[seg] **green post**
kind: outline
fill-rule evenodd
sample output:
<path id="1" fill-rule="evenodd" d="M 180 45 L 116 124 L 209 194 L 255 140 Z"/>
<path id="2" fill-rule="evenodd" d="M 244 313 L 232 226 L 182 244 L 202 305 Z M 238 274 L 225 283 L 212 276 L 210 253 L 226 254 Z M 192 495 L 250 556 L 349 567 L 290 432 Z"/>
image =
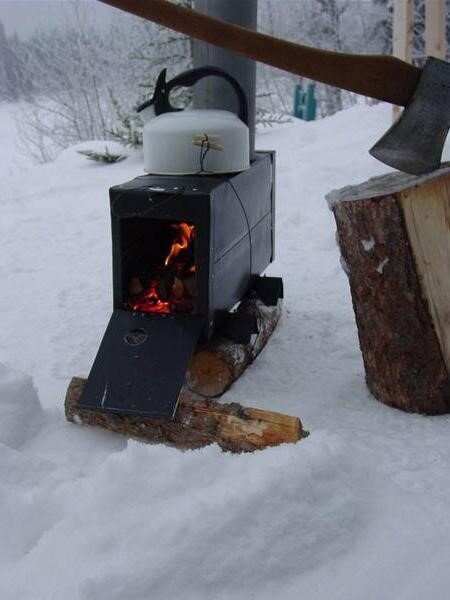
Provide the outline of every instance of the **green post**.
<path id="1" fill-rule="evenodd" d="M 310 83 L 307 87 L 307 91 L 305 92 L 300 84 L 296 85 L 294 91 L 294 116 L 307 121 L 315 120 L 316 114 L 317 102 L 315 96 L 315 83 Z"/>
<path id="2" fill-rule="evenodd" d="M 305 104 L 305 113 L 303 118 L 307 121 L 315 120 L 316 114 L 317 102 L 315 98 L 315 83 L 310 83 L 307 87 L 306 97 L 304 102 Z"/>
<path id="3" fill-rule="evenodd" d="M 303 118 L 304 106 L 305 93 L 303 91 L 302 86 L 299 84 L 295 86 L 294 95 L 294 116 L 298 118 Z"/>

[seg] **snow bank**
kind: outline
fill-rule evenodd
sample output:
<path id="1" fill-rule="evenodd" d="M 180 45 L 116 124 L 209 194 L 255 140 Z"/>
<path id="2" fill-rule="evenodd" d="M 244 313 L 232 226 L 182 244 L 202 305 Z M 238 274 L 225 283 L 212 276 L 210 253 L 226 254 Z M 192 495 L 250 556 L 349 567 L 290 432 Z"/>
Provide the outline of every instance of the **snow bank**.
<path id="1" fill-rule="evenodd" d="M 279 581 L 327 562 L 350 547 L 363 510 L 354 486 L 354 473 L 358 468 L 338 441 L 318 434 L 307 447 L 289 446 L 242 457 L 225 456 L 216 448 L 183 454 L 171 451 L 169 455 L 161 448 L 151 450 L 135 444 L 106 464 L 98 477 L 110 485 L 111 473 L 116 473 L 117 483 L 112 491 L 126 508 L 122 511 L 124 539 L 115 535 L 109 539 L 115 546 L 112 558 L 116 567 L 112 581 L 108 568 L 83 585 L 83 597 L 90 600 L 105 597 L 118 600 L 124 597 L 175 597 L 181 590 L 184 598 L 231 598 L 267 584 L 276 586 Z M 94 499 L 93 514 L 109 504 L 106 491 Z M 132 547 L 135 558 L 133 572 L 122 561 Z M 335 489 L 342 470 L 348 474 L 337 495 Z M 103 514 L 105 527 L 115 512 Z M 101 535 L 95 541 L 108 544 L 108 536 Z M 149 478 L 142 483 L 142 472 L 147 472 Z M 138 490 L 137 498 L 129 493 Z"/>
<path id="2" fill-rule="evenodd" d="M 35 389 L 31 377 L 22 374 L 12 370 L 0 363 L 0 443 L 16 449 L 36 433 L 43 421 L 42 409 Z"/>
<path id="3" fill-rule="evenodd" d="M 48 473 L 41 483 L 48 505 L 57 509 L 50 522 L 41 504 L 15 507 L 29 521 L 32 531 L 21 525 L 20 537 L 24 552 L 3 577 L 3 598 L 32 598 L 36 600 L 64 597 L 92 600 L 108 599 L 173 598 L 180 594 L 184 599 L 250 597 L 253 589 L 274 589 L 285 580 L 323 565 L 350 551 L 369 511 L 367 478 L 351 447 L 328 432 L 314 433 L 307 444 L 289 445 L 249 455 L 235 456 L 223 453 L 216 447 L 182 453 L 174 449 L 131 442 L 121 451 L 113 453 L 88 475 L 80 479 L 49 487 L 56 474 Z M 38 539 L 32 525 L 37 522 L 45 530 Z"/>

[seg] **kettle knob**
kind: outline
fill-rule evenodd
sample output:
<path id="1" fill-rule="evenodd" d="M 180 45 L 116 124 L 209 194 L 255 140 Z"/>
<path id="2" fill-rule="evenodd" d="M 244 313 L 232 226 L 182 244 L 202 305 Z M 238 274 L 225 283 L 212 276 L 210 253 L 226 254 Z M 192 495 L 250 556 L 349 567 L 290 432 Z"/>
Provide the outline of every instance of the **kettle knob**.
<path id="1" fill-rule="evenodd" d="M 183 109 L 173 107 L 170 103 L 169 98 L 170 90 L 166 82 L 167 70 L 165 67 L 158 76 L 152 98 L 137 107 L 136 111 L 141 112 L 152 105 L 155 115 L 157 116 L 164 113 L 171 112 L 178 112 Z"/>

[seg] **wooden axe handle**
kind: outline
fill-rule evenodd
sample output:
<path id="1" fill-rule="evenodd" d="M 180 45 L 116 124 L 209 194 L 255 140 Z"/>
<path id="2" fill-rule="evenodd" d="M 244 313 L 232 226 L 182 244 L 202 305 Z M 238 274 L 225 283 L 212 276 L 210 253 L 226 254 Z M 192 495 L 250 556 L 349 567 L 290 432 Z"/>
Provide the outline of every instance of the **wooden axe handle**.
<path id="1" fill-rule="evenodd" d="M 189 36 L 226 49 L 249 58 L 310 79 L 398 105 L 406 105 L 412 96 L 419 80 L 421 69 L 390 56 L 374 55 L 354 55 L 321 50 L 283 40 L 207 16 L 197 11 L 179 6 L 167 0 L 99 0 L 104 3 L 167 27 Z"/>

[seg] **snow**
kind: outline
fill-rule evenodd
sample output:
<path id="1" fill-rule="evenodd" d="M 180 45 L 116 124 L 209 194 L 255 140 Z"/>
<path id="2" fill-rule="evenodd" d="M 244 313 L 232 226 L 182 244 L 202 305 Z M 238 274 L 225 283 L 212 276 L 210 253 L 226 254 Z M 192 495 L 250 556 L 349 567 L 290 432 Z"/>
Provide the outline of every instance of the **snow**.
<path id="1" fill-rule="evenodd" d="M 386 257 L 377 265 L 376 270 L 380 275 L 383 273 L 384 268 L 388 263 L 390 258 Z"/>
<path id="2" fill-rule="evenodd" d="M 361 240 L 361 245 L 362 243 L 363 248 L 366 252 L 370 252 L 375 246 L 375 242 L 373 238 L 371 236 L 369 239 L 365 239 Z"/>
<path id="3" fill-rule="evenodd" d="M 43 412 L 37 394 L 30 377 L 7 369 L 4 365 L 0 364 L 1 415 L 0 428 L 0 443 L 16 450 L 33 435 L 42 423 L 43 419 Z"/>
<path id="4" fill-rule="evenodd" d="M 0 182 L 3 177 L 21 172 L 21 163 L 23 163 L 23 157 L 21 156 L 20 145 L 17 136 L 16 116 L 19 112 L 18 108 L 19 104 L 0 103 L 0 131 L 1 135 L 0 154 Z"/>
<path id="5" fill-rule="evenodd" d="M 297 122 L 257 133 L 258 148 L 277 149 L 277 257 L 269 272 L 284 277 L 285 297 L 282 320 L 265 350 L 226 395 L 226 400 L 297 415 L 312 434 L 302 442 L 244 455 L 223 454 L 216 446 L 184 453 L 161 445 L 145 445 L 108 432 L 66 423 L 63 408 L 64 393 L 72 375 L 87 375 L 111 312 L 112 299 L 108 188 L 142 173 L 142 154 L 127 150 L 128 159 L 106 167 L 86 160 L 71 147 L 52 164 L 37 167 L 17 161 L 10 105 L 0 105 L 0 131 L 2 138 L 0 253 L 0 327 L 0 597 L 4 600 L 118 600 L 283 599 L 447 599 L 450 580 L 449 563 L 450 418 L 405 414 L 373 400 L 366 388 L 347 279 L 340 265 L 333 218 L 324 197 L 331 189 L 361 182 L 389 170 L 366 152 L 390 124 L 390 106 L 358 106 L 317 122 Z M 82 148 L 103 148 L 104 142 L 83 143 Z"/>

